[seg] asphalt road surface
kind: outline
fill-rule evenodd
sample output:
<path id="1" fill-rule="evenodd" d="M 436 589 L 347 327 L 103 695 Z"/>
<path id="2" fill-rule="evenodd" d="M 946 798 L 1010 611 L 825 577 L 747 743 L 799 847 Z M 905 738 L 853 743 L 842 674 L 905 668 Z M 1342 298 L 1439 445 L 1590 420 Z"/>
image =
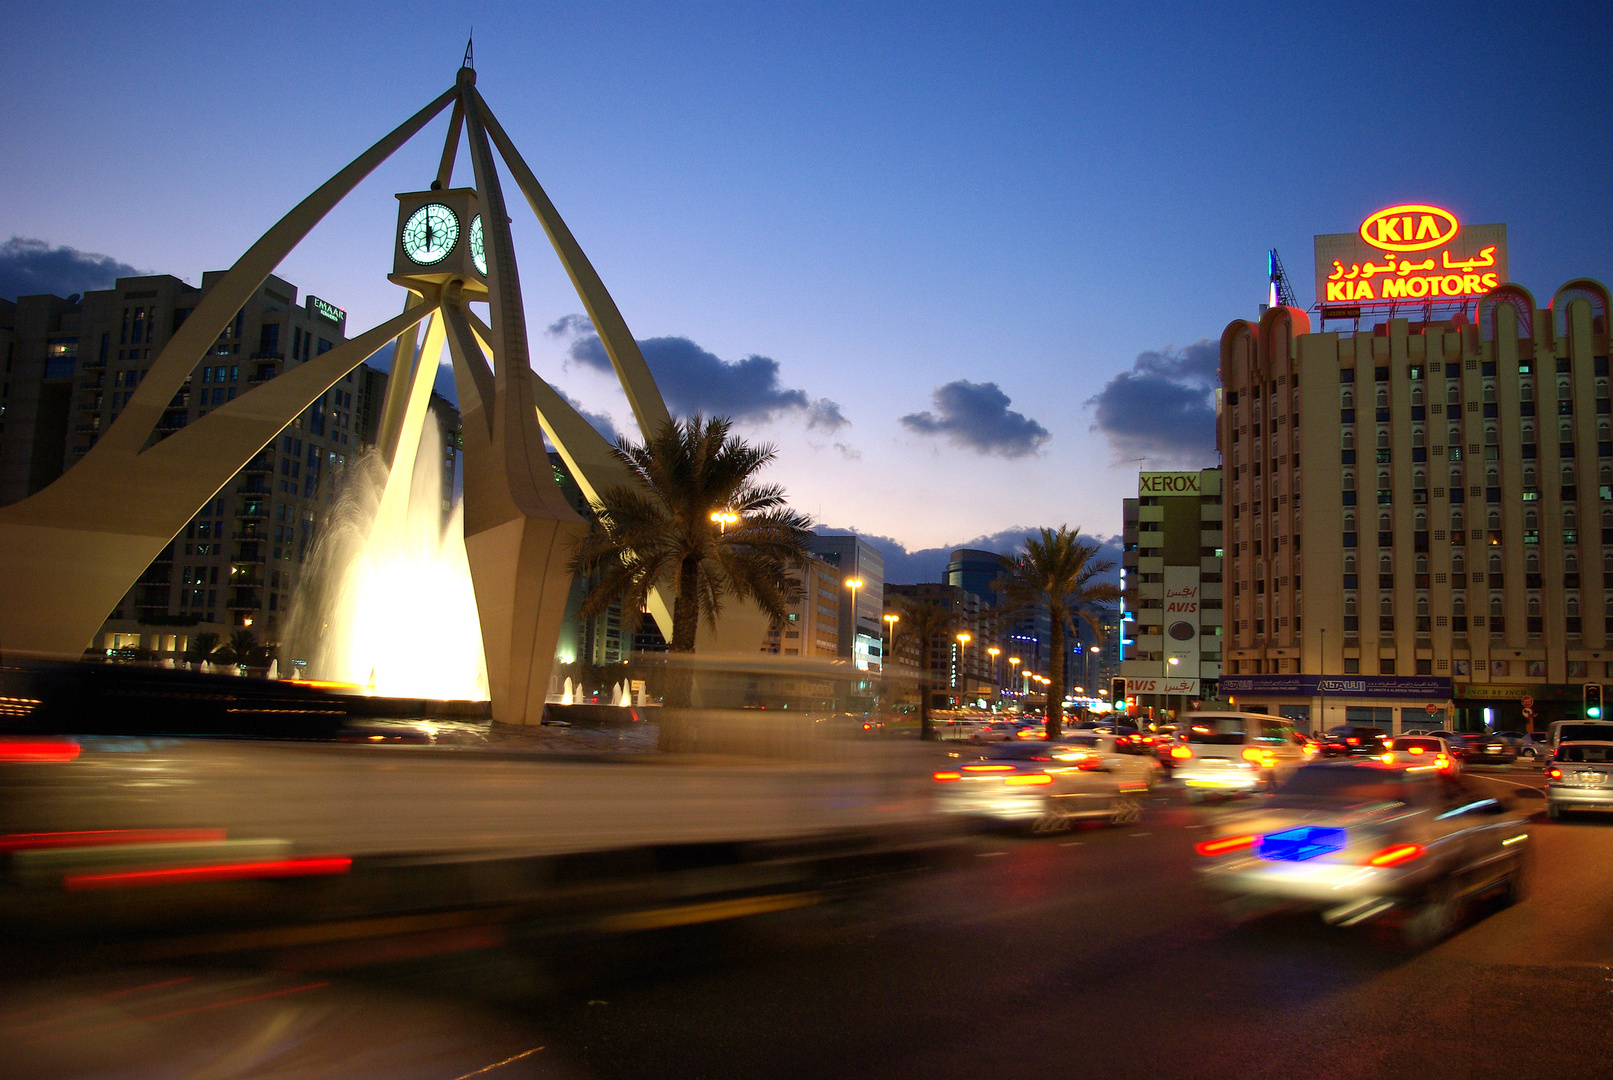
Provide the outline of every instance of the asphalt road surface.
<path id="1" fill-rule="evenodd" d="M 0 1073 L 28 1076 L 518 1077 L 1099 1077 L 1553 1077 L 1607 1077 L 1613 1042 L 1613 821 L 1538 822 L 1536 875 L 1528 899 L 1512 908 L 1479 910 L 1455 936 L 1421 954 L 1407 951 L 1381 929 L 1334 930 L 1294 916 L 1229 930 L 1194 886 L 1192 848 L 1216 814 L 1164 798 L 1134 827 L 1089 829 L 1048 838 L 978 837 L 951 868 L 898 882 L 867 898 L 659 934 L 582 940 L 556 950 L 446 941 L 440 955 L 379 964 L 317 951 L 273 969 L 183 965 L 76 973 L 4 986 L 0 1004 Z M 1539 771 L 1492 772 L 1481 784 L 1537 786 Z"/>

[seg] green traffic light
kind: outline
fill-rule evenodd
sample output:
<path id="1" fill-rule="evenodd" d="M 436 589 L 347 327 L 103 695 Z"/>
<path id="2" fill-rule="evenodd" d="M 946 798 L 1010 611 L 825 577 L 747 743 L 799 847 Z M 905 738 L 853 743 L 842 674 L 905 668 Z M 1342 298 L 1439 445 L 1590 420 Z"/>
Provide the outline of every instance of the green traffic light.
<path id="1" fill-rule="evenodd" d="M 1587 708 L 1586 713 L 1587 717 L 1593 719 L 1601 718 L 1602 710 L 1599 706 L 1592 706 Z"/>

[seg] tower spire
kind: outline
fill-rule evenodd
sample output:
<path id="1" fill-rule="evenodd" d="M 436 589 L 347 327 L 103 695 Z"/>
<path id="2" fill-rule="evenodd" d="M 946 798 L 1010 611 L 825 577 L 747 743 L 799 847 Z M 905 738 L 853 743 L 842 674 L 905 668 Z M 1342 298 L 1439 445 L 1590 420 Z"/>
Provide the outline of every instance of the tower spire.
<path id="1" fill-rule="evenodd" d="M 467 69 L 474 69 L 473 50 L 473 28 L 471 35 L 467 40 L 467 44 L 462 63 L 462 68 Z"/>

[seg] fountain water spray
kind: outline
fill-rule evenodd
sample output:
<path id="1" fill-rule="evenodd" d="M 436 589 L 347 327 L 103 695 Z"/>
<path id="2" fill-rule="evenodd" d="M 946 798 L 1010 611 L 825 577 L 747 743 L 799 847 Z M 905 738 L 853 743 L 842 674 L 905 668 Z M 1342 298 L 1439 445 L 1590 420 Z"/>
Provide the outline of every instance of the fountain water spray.
<path id="1" fill-rule="evenodd" d="M 417 453 L 399 455 L 398 466 L 389 471 L 378 453 L 370 449 L 349 464 L 346 479 L 312 551 L 293 608 L 288 639 L 291 655 L 308 659 L 308 677 L 368 686 L 384 697 L 487 700 L 488 686 L 479 621 L 464 543 L 460 505 L 445 515 L 442 476 L 443 446 L 437 423 L 421 423 Z"/>

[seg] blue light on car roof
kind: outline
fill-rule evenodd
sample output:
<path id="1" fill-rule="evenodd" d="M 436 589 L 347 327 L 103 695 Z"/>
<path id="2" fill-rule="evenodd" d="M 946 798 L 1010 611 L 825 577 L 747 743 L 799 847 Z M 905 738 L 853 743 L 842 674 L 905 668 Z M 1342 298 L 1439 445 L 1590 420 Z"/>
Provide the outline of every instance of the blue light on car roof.
<path id="1" fill-rule="evenodd" d="M 1304 826 L 1262 836 L 1256 845 L 1256 855 L 1263 859 L 1281 861 L 1303 861 L 1341 849 L 1345 846 L 1347 836 L 1343 829 L 1310 826 Z"/>

